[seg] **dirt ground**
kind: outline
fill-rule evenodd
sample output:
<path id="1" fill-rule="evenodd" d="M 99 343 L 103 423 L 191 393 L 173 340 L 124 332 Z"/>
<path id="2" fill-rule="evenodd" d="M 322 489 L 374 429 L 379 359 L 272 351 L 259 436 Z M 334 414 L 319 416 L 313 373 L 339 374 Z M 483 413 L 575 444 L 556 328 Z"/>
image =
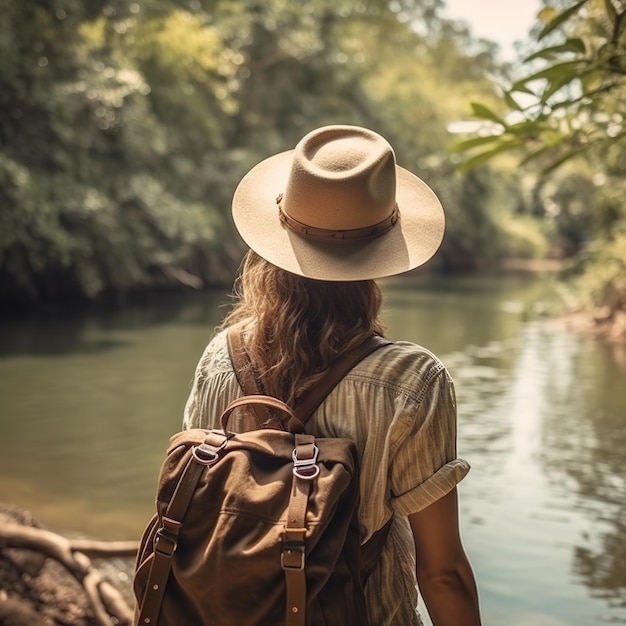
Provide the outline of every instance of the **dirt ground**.
<path id="1" fill-rule="evenodd" d="M 39 551 L 28 549 L 10 547 L 0 538 L 0 626 L 99 626 L 102 622 L 96 620 L 83 586 L 63 565 Z M 93 559 L 90 563 L 92 568 L 118 590 L 128 605 L 132 606 L 131 584 L 134 558 Z M 0 503 L 0 526 L 16 523 L 25 527 L 43 528 L 30 513 Z"/>

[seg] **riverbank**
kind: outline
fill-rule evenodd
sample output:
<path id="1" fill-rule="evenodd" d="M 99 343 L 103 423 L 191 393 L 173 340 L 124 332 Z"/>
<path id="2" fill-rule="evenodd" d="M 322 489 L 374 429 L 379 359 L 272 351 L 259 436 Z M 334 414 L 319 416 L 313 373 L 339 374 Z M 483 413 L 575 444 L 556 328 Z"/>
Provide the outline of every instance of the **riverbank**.
<path id="1" fill-rule="evenodd" d="M 15 626 L 109 626 L 113 625 L 130 626 L 132 619 L 132 599 L 131 584 L 137 547 L 135 542 L 106 542 L 69 538 L 46 528 L 29 512 L 7 504 L 0 503 L 0 623 Z"/>
<path id="2" fill-rule="evenodd" d="M 614 310 L 607 306 L 584 309 L 576 309 L 564 312 L 554 311 L 555 319 L 568 329 L 575 332 L 613 343 L 626 343 L 626 311 L 622 309 Z M 566 268 L 566 262 L 560 259 L 525 259 L 512 258 L 501 261 L 501 271 L 510 272 L 535 273 L 551 273 L 558 274 Z"/>
<path id="3" fill-rule="evenodd" d="M 620 311 L 611 313 L 607 310 L 602 308 L 598 308 L 591 311 L 577 311 L 560 315 L 556 319 L 569 330 L 601 340 L 617 344 L 626 344 L 626 312 Z"/>

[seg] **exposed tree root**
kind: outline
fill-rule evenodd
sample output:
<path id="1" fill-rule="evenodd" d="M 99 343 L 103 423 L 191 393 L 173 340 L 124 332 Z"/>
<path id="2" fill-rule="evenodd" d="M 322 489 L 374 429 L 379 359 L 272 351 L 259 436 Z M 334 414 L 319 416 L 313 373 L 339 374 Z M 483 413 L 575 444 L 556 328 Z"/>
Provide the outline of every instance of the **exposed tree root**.
<path id="1" fill-rule="evenodd" d="M 14 514 L 7 520 L 7 514 L 4 510 L 0 526 L 0 624 L 19 626 L 24 623 L 32 626 L 55 624 L 66 626 L 128 626 L 132 625 L 133 611 L 128 602 L 129 592 L 113 584 L 91 560 L 134 559 L 138 546 L 137 542 L 73 540 L 34 525 Z M 130 579 L 126 574 L 123 579 L 127 587 Z"/>

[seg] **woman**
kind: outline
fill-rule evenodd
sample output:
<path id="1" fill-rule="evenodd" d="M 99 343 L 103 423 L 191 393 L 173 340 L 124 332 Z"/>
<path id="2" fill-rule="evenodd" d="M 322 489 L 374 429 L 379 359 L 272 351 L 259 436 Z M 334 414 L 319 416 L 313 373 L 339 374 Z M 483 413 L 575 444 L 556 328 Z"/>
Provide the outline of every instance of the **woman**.
<path id="1" fill-rule="evenodd" d="M 226 330 L 236 322 L 245 325 L 244 343 L 264 392 L 291 404 L 326 371 L 338 355 L 360 344 L 373 333 L 385 333 L 379 317 L 382 295 L 374 279 L 402 273 L 425 263 L 439 248 L 444 228 L 443 210 L 433 191 L 419 178 L 396 165 L 392 148 L 379 134 L 355 126 L 328 126 L 310 132 L 293 150 L 276 155 L 258 164 L 243 178 L 233 197 L 233 218 L 249 248 L 236 286 L 234 307 L 201 358 L 185 412 L 185 428 L 214 428 L 213 416 L 219 416 L 230 401 L 242 394 L 227 351 Z M 367 581 L 366 600 L 371 626 L 413 626 L 422 623 L 417 612 L 416 579 L 434 626 L 476 626 L 480 624 L 477 590 L 459 535 L 456 485 L 470 469 L 466 462 L 456 457 L 456 409 L 453 385 L 443 365 L 432 353 L 410 342 L 396 342 L 369 355 L 348 373 L 307 422 L 307 431 L 319 437 L 347 436 L 357 443 L 361 463 L 359 519 L 363 543 L 393 517 L 394 521 L 379 561 Z"/>

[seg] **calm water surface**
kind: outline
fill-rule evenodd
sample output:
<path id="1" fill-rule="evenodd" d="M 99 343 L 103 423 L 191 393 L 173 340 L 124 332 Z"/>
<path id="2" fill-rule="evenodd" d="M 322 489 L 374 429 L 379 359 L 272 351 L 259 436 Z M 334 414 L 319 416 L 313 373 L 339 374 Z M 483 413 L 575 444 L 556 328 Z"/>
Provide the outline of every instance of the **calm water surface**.
<path id="1" fill-rule="evenodd" d="M 456 382 L 459 410 L 459 455 L 469 460 L 473 469 L 460 487 L 463 537 L 479 582 L 485 626 L 595 626 L 626 623 L 626 478 L 623 459 L 626 442 L 626 350 L 579 337 L 538 316 L 555 288 L 549 278 L 516 276 L 503 278 L 454 278 L 385 284 L 386 316 L 392 338 L 407 338 L 427 346 L 443 359 Z M 162 298 L 152 304 L 113 312 L 3 322 L 0 331 L 0 500 L 29 509 L 43 522 L 62 531 L 106 538 L 136 538 L 151 514 L 156 476 L 168 437 L 180 427 L 182 411 L 196 362 L 223 312 L 224 293 L 188 298 Z"/>

